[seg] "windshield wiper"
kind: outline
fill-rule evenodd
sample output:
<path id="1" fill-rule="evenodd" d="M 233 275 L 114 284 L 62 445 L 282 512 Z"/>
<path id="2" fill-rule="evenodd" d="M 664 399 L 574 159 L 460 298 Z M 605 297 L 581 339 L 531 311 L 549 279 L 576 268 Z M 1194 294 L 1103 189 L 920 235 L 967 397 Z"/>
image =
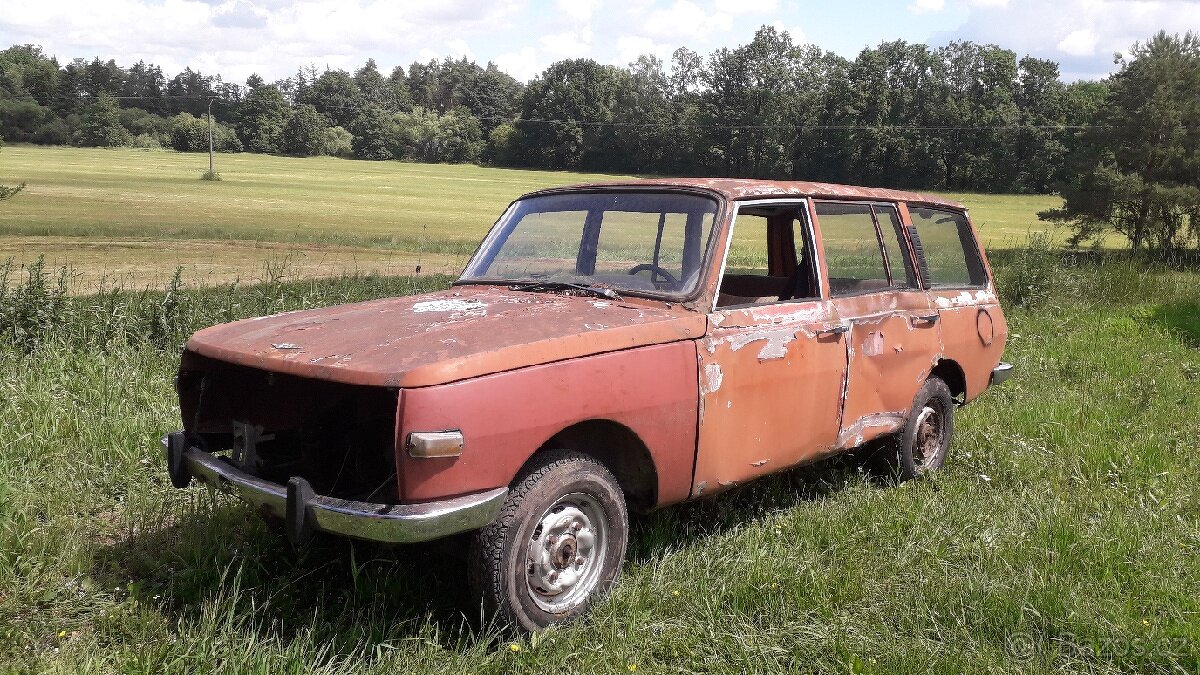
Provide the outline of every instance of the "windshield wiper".
<path id="1" fill-rule="evenodd" d="M 535 281 L 509 284 L 508 289 L 516 291 L 568 291 L 572 290 L 586 293 L 612 300 L 620 300 L 621 296 L 612 289 L 579 283 L 547 280 L 548 281 Z"/>

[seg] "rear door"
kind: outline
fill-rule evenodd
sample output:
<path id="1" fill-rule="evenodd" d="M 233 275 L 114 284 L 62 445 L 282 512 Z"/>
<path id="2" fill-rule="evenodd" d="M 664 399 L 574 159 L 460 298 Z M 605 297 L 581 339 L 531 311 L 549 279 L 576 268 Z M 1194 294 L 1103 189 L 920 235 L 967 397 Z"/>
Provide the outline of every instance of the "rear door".
<path id="1" fill-rule="evenodd" d="M 855 447 L 871 439 L 903 429 L 912 401 L 941 354 L 941 331 L 938 314 L 928 293 L 921 288 L 896 204 L 886 203 L 815 202 L 815 208 L 832 302 L 840 319 L 849 326 L 847 345 L 848 371 L 837 445 L 842 448 Z"/>
<path id="2" fill-rule="evenodd" d="M 942 325 L 945 357 L 959 364 L 965 377 L 965 400 L 973 399 L 989 385 L 992 370 L 1001 359 L 1007 334 L 1007 327 L 996 295 L 989 281 L 990 277 L 973 230 L 964 212 L 910 204 L 908 211 L 913 227 L 911 236 L 919 245 L 924 257 L 922 272 Z"/>

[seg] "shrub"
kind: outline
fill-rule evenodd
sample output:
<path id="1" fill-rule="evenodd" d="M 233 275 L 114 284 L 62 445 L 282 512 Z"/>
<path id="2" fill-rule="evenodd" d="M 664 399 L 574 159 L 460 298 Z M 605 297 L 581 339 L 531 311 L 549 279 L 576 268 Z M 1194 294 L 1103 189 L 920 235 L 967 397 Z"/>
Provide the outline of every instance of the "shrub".
<path id="1" fill-rule="evenodd" d="M 63 267 L 53 276 L 45 270 L 45 256 L 40 256 L 35 262 L 28 265 L 16 266 L 12 258 L 8 258 L 0 266 L 0 340 L 5 340 L 19 350 L 27 353 L 33 350 L 43 339 L 65 323 L 66 313 L 67 268 Z M 22 283 L 16 278 L 22 269 L 25 273 L 25 279 Z"/>
<path id="2" fill-rule="evenodd" d="M 183 152 L 207 152 L 209 148 L 207 119 L 196 117 L 188 113 L 181 113 L 172 119 L 170 141 L 172 146 L 175 150 Z M 214 130 L 214 149 L 219 152 L 241 152 L 243 148 L 242 143 L 232 129 L 222 123 L 216 123 Z"/>
<path id="3" fill-rule="evenodd" d="M 132 147 L 144 149 L 161 149 L 162 146 L 158 138 L 147 133 L 141 133 L 133 138 L 131 143 Z"/>
<path id="4" fill-rule="evenodd" d="M 284 154 L 303 156 L 322 155 L 325 133 L 328 128 L 328 123 L 325 117 L 310 104 L 301 104 L 296 107 L 282 130 L 281 141 L 281 149 Z"/>
<path id="5" fill-rule="evenodd" d="M 326 128 L 322 137 L 322 154 L 341 157 L 350 157 L 353 153 L 353 135 L 343 127 L 337 126 Z"/>
<path id="6" fill-rule="evenodd" d="M 1049 234 L 1044 232 L 1030 234 L 1025 246 L 1015 250 L 1010 261 L 998 270 L 996 282 L 1003 301 L 1007 304 L 1029 308 L 1040 306 L 1052 295 L 1056 281 L 1056 271 L 1060 265 L 1060 258 L 1053 250 Z"/>

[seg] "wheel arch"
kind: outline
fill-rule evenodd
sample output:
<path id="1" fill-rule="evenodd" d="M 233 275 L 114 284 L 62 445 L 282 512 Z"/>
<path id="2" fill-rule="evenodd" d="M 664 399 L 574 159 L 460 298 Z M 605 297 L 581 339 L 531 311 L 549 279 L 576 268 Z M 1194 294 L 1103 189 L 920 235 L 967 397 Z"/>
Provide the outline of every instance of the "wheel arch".
<path id="1" fill-rule="evenodd" d="M 941 358 L 934 365 L 930 373 L 930 377 L 937 377 L 946 383 L 956 403 L 961 404 L 965 402 L 967 393 L 966 377 L 963 369 L 956 361 L 946 358 Z"/>
<path id="2" fill-rule="evenodd" d="M 631 509 L 645 512 L 658 505 L 658 470 L 650 450 L 636 432 L 621 423 L 606 419 L 592 419 L 576 423 L 559 431 L 544 443 L 526 461 L 526 465 L 546 451 L 553 449 L 569 449 L 591 457 L 602 464 L 613 474 L 625 495 Z"/>

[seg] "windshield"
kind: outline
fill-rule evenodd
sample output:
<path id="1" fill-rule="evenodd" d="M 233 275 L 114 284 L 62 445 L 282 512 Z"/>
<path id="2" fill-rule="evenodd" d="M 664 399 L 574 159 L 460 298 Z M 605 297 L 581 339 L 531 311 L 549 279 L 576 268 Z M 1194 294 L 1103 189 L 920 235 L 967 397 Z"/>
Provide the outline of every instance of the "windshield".
<path id="1" fill-rule="evenodd" d="M 657 295 L 687 295 L 696 287 L 717 208 L 717 200 L 696 194 L 636 191 L 603 191 L 545 195 L 519 200 L 486 240 L 465 271 L 459 283 L 470 282 L 528 284 L 530 290 L 570 290 L 570 284 Z"/>

